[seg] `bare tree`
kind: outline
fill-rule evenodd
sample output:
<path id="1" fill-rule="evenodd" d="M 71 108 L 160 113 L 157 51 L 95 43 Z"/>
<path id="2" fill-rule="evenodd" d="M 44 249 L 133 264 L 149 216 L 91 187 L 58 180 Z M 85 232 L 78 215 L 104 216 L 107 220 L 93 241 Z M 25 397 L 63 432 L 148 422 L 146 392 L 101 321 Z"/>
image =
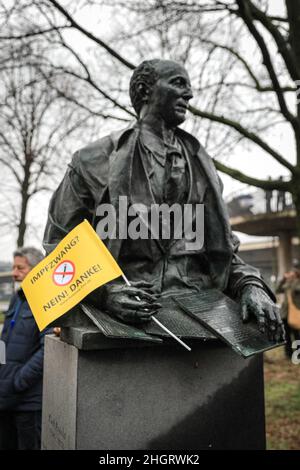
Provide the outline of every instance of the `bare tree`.
<path id="1" fill-rule="evenodd" d="M 57 46 L 58 54 L 47 63 L 58 74 L 66 74 L 79 81 L 91 97 L 88 108 L 100 114 L 109 109 L 108 115 L 117 119 L 126 120 L 133 114 L 125 94 L 125 84 L 135 63 L 160 51 L 159 55 L 183 61 L 191 72 L 195 93 L 194 104 L 190 108 L 190 122 L 186 125 L 195 127 L 212 151 L 217 169 L 244 183 L 267 189 L 283 190 L 291 193 L 297 210 L 298 232 L 300 236 L 300 104 L 296 102 L 296 93 L 300 78 L 300 3 L 292 0 L 282 0 L 282 14 L 271 13 L 272 2 L 267 0 L 188 0 L 133 0 L 129 1 L 117 0 L 90 0 L 68 3 L 59 0 L 20 0 L 7 21 L 6 32 L 0 35 L 3 41 L 31 40 L 41 37 Z M 279 164 L 288 175 L 288 181 L 263 179 L 249 176 L 229 166 L 219 157 L 221 149 L 228 154 L 242 142 L 259 150 Z M 104 40 L 99 29 L 96 33 L 81 22 L 78 9 L 89 6 L 95 14 L 101 14 L 101 8 L 109 6 L 114 9 L 111 26 L 112 34 Z M 270 132 L 279 125 L 286 126 L 295 140 L 296 164 L 291 157 L 273 146 Z M 68 38 L 68 31 L 76 32 L 90 47 L 91 54 L 83 54 Z M 83 109 L 87 103 L 78 96 L 70 100 Z M 17 25 L 12 35 L 11 24 Z M 63 64 L 60 57 L 68 58 Z M 99 108 L 93 106 L 97 101 Z"/>
<path id="2" fill-rule="evenodd" d="M 67 156 L 63 144 L 64 140 L 78 130 L 83 123 L 86 127 L 90 114 L 79 112 L 77 107 L 73 105 L 66 107 L 62 95 L 72 85 L 65 80 L 60 85 L 60 93 L 56 91 L 54 87 L 49 88 L 50 75 L 47 81 L 42 73 L 33 65 L 20 61 L 20 57 L 14 57 L 12 52 L 10 69 L 0 71 L 1 100 L 0 105 L 0 162 L 2 169 L 1 199 L 2 223 L 6 222 L 6 227 L 17 228 L 17 245 L 22 247 L 28 223 L 27 216 L 29 203 L 32 198 L 43 191 L 53 190 L 55 183 L 55 177 L 64 170 Z"/>
<path id="3" fill-rule="evenodd" d="M 194 105 L 189 108 L 192 115 L 205 127 L 204 138 L 211 141 L 215 147 L 215 164 L 217 169 L 242 182 L 268 190 L 281 190 L 291 192 L 298 216 L 296 220 L 300 236 L 300 102 L 297 98 L 300 81 L 300 3 L 290 0 L 282 1 L 282 15 L 270 13 L 271 1 L 263 0 L 188 1 L 174 0 L 126 1 L 116 0 L 114 4 L 133 13 L 136 26 L 130 30 L 131 39 L 137 35 L 141 37 L 159 30 L 164 31 L 172 57 L 178 46 L 187 43 L 188 39 L 193 39 L 188 59 L 195 84 L 197 80 Z M 236 168 L 231 168 L 220 159 L 220 149 L 226 147 L 230 150 L 240 142 L 247 143 L 270 157 L 281 166 L 288 176 L 288 180 L 266 180 L 246 175 Z M 295 144 L 296 164 L 292 157 L 274 147 L 268 131 L 273 130 L 279 125 L 285 126 L 290 132 Z"/>

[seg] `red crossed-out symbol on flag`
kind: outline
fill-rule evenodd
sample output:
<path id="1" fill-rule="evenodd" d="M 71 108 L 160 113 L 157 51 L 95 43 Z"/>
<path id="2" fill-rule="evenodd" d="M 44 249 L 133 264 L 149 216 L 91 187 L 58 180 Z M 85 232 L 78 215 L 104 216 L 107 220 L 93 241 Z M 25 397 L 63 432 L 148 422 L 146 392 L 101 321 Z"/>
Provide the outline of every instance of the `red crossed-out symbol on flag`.
<path id="1" fill-rule="evenodd" d="M 65 260 L 58 265 L 54 271 L 52 277 L 54 283 L 58 286 L 63 286 L 67 285 L 71 282 L 74 277 L 75 273 L 75 266 L 73 262 L 69 260 Z"/>

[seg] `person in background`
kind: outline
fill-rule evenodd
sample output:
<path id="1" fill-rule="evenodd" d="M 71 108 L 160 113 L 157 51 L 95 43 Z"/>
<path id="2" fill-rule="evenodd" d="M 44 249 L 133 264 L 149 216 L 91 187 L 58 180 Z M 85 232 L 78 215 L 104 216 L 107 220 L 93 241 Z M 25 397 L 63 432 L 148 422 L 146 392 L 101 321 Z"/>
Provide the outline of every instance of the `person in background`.
<path id="1" fill-rule="evenodd" d="M 278 190 L 277 193 L 277 212 L 282 211 L 284 211 L 286 208 L 286 192 L 283 190 Z M 284 181 L 283 176 L 280 176 L 279 179 L 280 181 Z"/>
<path id="2" fill-rule="evenodd" d="M 285 273 L 278 285 L 276 292 L 278 294 L 284 294 L 284 299 L 281 306 L 281 315 L 285 327 L 286 335 L 285 353 L 288 358 L 291 358 L 293 353 L 292 342 L 300 339 L 300 264 L 298 260 L 293 260 L 293 269 L 290 271 Z"/>
<path id="3" fill-rule="evenodd" d="M 44 258 L 42 252 L 32 247 L 23 247 L 14 252 L 13 267 L 13 276 L 15 291 L 6 314 L 1 337 L 6 346 L 6 364 L 0 366 L 0 450 L 10 450 L 14 449 L 25 450 L 40 450 L 41 428 L 42 391 L 44 347 L 44 335 L 52 332 L 51 328 L 40 332 L 31 311 L 20 285 L 32 268 Z"/>
<path id="4" fill-rule="evenodd" d="M 266 211 L 268 213 L 272 212 L 272 206 L 273 190 L 271 189 L 266 189 L 265 192 Z M 268 181 L 272 181 L 271 177 L 268 177 Z"/>

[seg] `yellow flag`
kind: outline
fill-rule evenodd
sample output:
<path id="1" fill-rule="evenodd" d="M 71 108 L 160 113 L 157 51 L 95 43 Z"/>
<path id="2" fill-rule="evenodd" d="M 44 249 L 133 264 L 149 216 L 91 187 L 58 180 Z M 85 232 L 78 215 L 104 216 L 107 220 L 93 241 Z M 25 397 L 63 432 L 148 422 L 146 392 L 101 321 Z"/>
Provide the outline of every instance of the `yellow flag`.
<path id="1" fill-rule="evenodd" d="M 67 235 L 50 254 L 31 270 L 24 280 L 21 285 L 40 331 L 68 311 L 77 304 L 92 291 L 98 287 L 122 275 L 122 271 L 109 251 L 88 222 L 84 220 Z"/>

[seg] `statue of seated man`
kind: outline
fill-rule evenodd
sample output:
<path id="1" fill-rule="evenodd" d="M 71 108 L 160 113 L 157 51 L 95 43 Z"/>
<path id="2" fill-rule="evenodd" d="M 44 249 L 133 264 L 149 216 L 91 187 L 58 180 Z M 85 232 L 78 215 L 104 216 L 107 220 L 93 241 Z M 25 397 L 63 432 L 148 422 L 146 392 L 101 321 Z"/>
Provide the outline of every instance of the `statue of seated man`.
<path id="1" fill-rule="evenodd" d="M 150 320 L 160 307 L 159 298 L 182 290 L 194 292 L 209 288 L 217 288 L 240 303 L 242 320 L 246 322 L 251 317 L 255 318 L 261 331 L 267 333 L 270 339 L 280 341 L 284 335 L 280 314 L 275 304 L 275 298 L 257 269 L 244 263 L 237 254 L 239 242 L 236 236 L 232 234 L 225 205 L 222 196 L 222 184 L 212 161 L 196 138 L 177 126 L 184 122 L 189 102 L 193 96 L 189 76 L 184 67 L 174 61 L 157 59 L 142 62 L 134 71 L 130 83 L 130 98 L 138 120 L 124 130 L 112 133 L 76 152 L 62 181 L 51 200 L 44 240 L 45 251 L 50 252 L 69 231 L 86 218 L 101 236 L 103 229 L 104 208 L 109 204 L 117 211 L 117 223 L 125 220 L 123 210 L 118 213 L 120 196 L 125 200 L 128 207 L 143 207 L 140 217 L 145 219 L 148 236 L 139 237 L 108 236 L 105 243 L 132 284 L 128 287 L 121 278 L 99 288 L 98 305 L 120 320 L 139 325 Z M 196 228 L 203 231 L 203 243 L 191 243 L 190 233 L 175 237 L 171 229 L 169 237 L 154 236 L 147 222 L 153 206 L 162 205 L 171 209 L 174 204 L 179 209 L 189 205 L 194 209 L 202 203 L 204 208 L 203 225 Z M 197 209 L 190 213 L 190 225 L 197 224 Z M 160 217 L 161 226 L 168 222 L 175 229 L 175 224 Z"/>

